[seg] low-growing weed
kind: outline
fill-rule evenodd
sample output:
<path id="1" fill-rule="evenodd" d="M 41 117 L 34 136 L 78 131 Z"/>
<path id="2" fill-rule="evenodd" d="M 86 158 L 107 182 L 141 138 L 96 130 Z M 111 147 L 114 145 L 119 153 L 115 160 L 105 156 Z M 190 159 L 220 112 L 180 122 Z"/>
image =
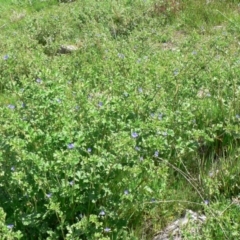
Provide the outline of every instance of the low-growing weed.
<path id="1" fill-rule="evenodd" d="M 206 214 L 207 220 L 193 235 L 192 227 L 183 231 L 187 239 L 238 239 L 240 225 L 238 220 L 239 164 L 239 60 L 238 39 L 239 27 L 236 1 L 214 1 L 182 1 L 75 1 L 8 1 L 1 5 L 0 38 L 0 167 L 0 231 L 2 239 L 151 239 L 156 233 L 182 214 L 188 208 Z M 61 51 L 63 46 L 75 46 L 72 51 Z"/>

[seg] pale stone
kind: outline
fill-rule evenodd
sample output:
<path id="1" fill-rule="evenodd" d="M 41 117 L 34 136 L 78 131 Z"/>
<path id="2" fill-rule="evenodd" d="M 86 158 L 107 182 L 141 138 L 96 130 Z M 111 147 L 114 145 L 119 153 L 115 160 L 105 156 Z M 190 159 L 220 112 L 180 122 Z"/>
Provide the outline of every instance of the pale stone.
<path id="1" fill-rule="evenodd" d="M 153 239 L 154 240 L 180 240 L 184 239 L 182 235 L 181 229 L 191 223 L 197 226 L 196 227 L 196 229 L 193 227 L 191 227 L 191 230 L 190 230 L 192 234 L 196 233 L 198 227 L 197 225 L 200 225 L 207 220 L 205 215 L 199 215 L 198 213 L 194 212 L 191 210 L 187 210 L 185 216 L 181 218 L 176 220 L 168 225 L 165 229 L 158 233 Z"/>
<path id="2" fill-rule="evenodd" d="M 68 54 L 78 50 L 79 48 L 77 46 L 73 45 L 61 45 L 59 51 L 57 51 L 61 54 Z"/>

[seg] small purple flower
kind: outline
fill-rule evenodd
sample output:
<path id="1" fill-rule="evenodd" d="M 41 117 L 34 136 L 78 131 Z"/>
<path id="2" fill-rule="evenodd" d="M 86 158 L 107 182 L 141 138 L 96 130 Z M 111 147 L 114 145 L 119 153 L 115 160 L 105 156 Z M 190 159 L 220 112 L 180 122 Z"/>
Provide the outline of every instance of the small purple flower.
<path id="1" fill-rule="evenodd" d="M 204 204 L 207 205 L 209 205 L 209 200 L 204 200 Z"/>
<path id="2" fill-rule="evenodd" d="M 140 147 L 136 146 L 135 149 L 136 151 L 140 151 L 142 149 Z"/>
<path id="3" fill-rule="evenodd" d="M 134 138 L 137 138 L 138 136 L 139 135 L 135 132 L 134 132 L 130 135 Z"/>
<path id="4" fill-rule="evenodd" d="M 10 56 L 6 55 L 2 58 L 5 60 L 9 59 L 9 57 Z"/>
<path id="5" fill-rule="evenodd" d="M 15 171 L 15 167 L 11 167 L 11 171 Z"/>
<path id="6" fill-rule="evenodd" d="M 104 106 L 103 105 L 103 102 L 99 102 L 98 105 L 100 107 Z"/>
<path id="7" fill-rule="evenodd" d="M 102 209 L 99 214 L 101 216 L 105 216 L 105 213 Z"/>
<path id="8" fill-rule="evenodd" d="M 10 109 L 15 109 L 15 106 L 11 104 L 9 104 L 8 107 Z"/>
<path id="9" fill-rule="evenodd" d="M 163 116 L 163 114 L 161 112 L 158 116 L 158 119 L 161 120 L 162 120 Z"/>
<path id="10" fill-rule="evenodd" d="M 198 52 L 194 50 L 192 53 L 192 55 L 196 55 L 197 53 Z"/>
<path id="11" fill-rule="evenodd" d="M 156 114 L 152 113 L 149 115 L 153 118 L 156 116 L 154 115 Z"/>
<path id="12" fill-rule="evenodd" d="M 167 132 L 163 132 L 162 134 L 164 137 L 168 136 L 168 133 Z"/>
<path id="13" fill-rule="evenodd" d="M 124 59 L 125 57 L 125 55 L 121 53 L 118 53 L 118 57 L 121 59 Z"/>
<path id="14" fill-rule="evenodd" d="M 158 157 L 159 155 L 159 151 L 155 151 L 154 156 L 154 157 Z"/>
<path id="15" fill-rule="evenodd" d="M 74 185 L 74 181 L 70 181 L 69 184 L 69 185 L 73 186 Z"/>
<path id="16" fill-rule="evenodd" d="M 88 153 L 91 153 L 93 151 L 91 150 L 93 149 L 89 148 L 87 149 Z"/>
<path id="17" fill-rule="evenodd" d="M 104 229 L 104 232 L 109 233 L 107 232 L 111 232 L 111 229 L 107 227 L 107 228 Z"/>
<path id="18" fill-rule="evenodd" d="M 9 229 L 11 229 L 15 226 L 12 224 L 11 224 L 7 225 L 8 230 Z"/>
<path id="19" fill-rule="evenodd" d="M 52 193 L 50 193 L 46 194 L 47 197 L 50 198 L 52 197 Z"/>
<path id="20" fill-rule="evenodd" d="M 56 99 L 57 102 L 60 103 L 62 102 L 61 99 Z"/>
<path id="21" fill-rule="evenodd" d="M 176 76 L 179 74 L 179 70 L 177 69 L 175 69 L 173 73 L 175 77 Z"/>
<path id="22" fill-rule="evenodd" d="M 124 190 L 124 194 L 127 195 L 129 194 L 129 191 L 128 190 Z"/>
<path id="23" fill-rule="evenodd" d="M 151 200 L 152 203 L 156 202 L 156 200 L 157 199 L 153 198 Z"/>
<path id="24" fill-rule="evenodd" d="M 74 147 L 74 143 L 69 143 L 71 144 L 68 144 L 67 148 L 68 146 L 68 149 L 73 149 Z"/>
<path id="25" fill-rule="evenodd" d="M 43 81 L 39 78 L 37 78 L 36 81 L 37 83 L 41 83 Z"/>
<path id="26" fill-rule="evenodd" d="M 52 197 L 52 193 L 50 193 L 46 194 L 47 197 L 50 198 Z"/>

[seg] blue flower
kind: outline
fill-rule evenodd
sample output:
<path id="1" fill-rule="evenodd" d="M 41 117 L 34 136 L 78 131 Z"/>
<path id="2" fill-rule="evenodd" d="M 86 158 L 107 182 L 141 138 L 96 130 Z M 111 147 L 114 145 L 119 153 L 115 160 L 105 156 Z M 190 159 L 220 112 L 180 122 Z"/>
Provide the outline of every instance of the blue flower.
<path id="1" fill-rule="evenodd" d="M 128 190 L 124 190 L 124 194 L 127 195 L 129 194 L 129 191 Z"/>
<path id="2" fill-rule="evenodd" d="M 74 185 L 74 181 L 70 181 L 69 184 L 69 185 L 73 186 Z"/>
<path id="3" fill-rule="evenodd" d="M 11 171 L 15 171 L 15 167 L 11 167 Z"/>
<path id="4" fill-rule="evenodd" d="M 118 53 L 118 57 L 122 59 L 126 58 L 125 57 L 125 55 L 121 53 Z"/>
<path id="5" fill-rule="evenodd" d="M 8 107 L 10 109 L 15 109 L 15 106 L 11 104 L 9 104 Z"/>
<path id="6" fill-rule="evenodd" d="M 50 198 L 52 197 L 52 193 L 50 193 L 46 194 L 47 197 Z"/>
<path id="7" fill-rule="evenodd" d="M 138 136 L 139 135 L 135 132 L 134 132 L 130 135 L 134 138 L 137 138 Z"/>
<path id="8" fill-rule="evenodd" d="M 204 203 L 205 205 L 209 205 L 209 200 L 205 200 Z"/>
<path id="9" fill-rule="evenodd" d="M 99 102 L 98 105 L 100 107 L 104 106 L 103 105 L 103 102 Z"/>
<path id="10" fill-rule="evenodd" d="M 140 160 L 141 161 L 143 161 L 143 157 L 141 155 Z"/>
<path id="11" fill-rule="evenodd" d="M 111 230 L 111 229 L 107 227 L 107 228 L 104 229 L 104 232 L 110 232 Z"/>
<path id="12" fill-rule="evenodd" d="M 158 157 L 159 155 L 159 151 L 155 151 L 154 156 L 154 157 Z"/>
<path id="13" fill-rule="evenodd" d="M 139 88 L 138 89 L 139 93 L 143 93 L 143 89 L 141 87 Z"/>
<path id="14" fill-rule="evenodd" d="M 74 143 L 69 143 L 71 144 L 68 144 L 67 148 L 68 146 L 68 149 L 73 149 L 74 147 Z"/>
<path id="15" fill-rule="evenodd" d="M 101 216 L 105 216 L 105 213 L 102 209 L 99 214 Z"/>
<path id="16" fill-rule="evenodd" d="M 179 70 L 177 69 L 175 69 L 173 73 L 175 77 L 176 76 L 179 74 Z"/>
<path id="17" fill-rule="evenodd" d="M 9 229 L 11 229 L 15 226 L 12 224 L 11 224 L 7 225 L 8 230 Z"/>
<path id="18" fill-rule="evenodd" d="M 10 57 L 7 55 L 6 55 L 2 58 L 5 60 L 6 60 Z"/>
<path id="19" fill-rule="evenodd" d="M 37 78 L 36 81 L 37 83 L 41 83 L 43 81 L 39 78 Z"/>
<path id="20" fill-rule="evenodd" d="M 142 149 L 140 147 L 136 146 L 135 149 L 136 151 L 140 151 Z"/>
<path id="21" fill-rule="evenodd" d="M 89 148 L 86 150 L 90 153 L 93 151 L 91 150 L 93 149 Z"/>
<path id="22" fill-rule="evenodd" d="M 162 120 L 163 116 L 163 114 L 161 112 L 158 116 L 158 119 L 161 120 Z"/>

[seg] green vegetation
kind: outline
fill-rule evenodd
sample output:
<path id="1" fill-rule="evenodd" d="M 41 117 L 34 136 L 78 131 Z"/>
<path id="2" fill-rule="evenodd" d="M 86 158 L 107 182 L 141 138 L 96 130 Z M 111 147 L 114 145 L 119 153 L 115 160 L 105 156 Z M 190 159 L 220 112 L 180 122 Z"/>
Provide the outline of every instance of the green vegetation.
<path id="1" fill-rule="evenodd" d="M 240 117 L 240 58 L 239 41 L 240 25 L 239 4 L 235 0 L 207 1 L 185 0 L 181 1 L 145 0 L 100 1 L 96 0 L 67 1 L 53 0 L 0 0 L 0 7 L 0 176 L 0 239 L 99 239 L 103 240 L 112 239 L 152 239 L 153 235 L 188 209 L 204 213 L 207 217 L 200 234 L 194 236 L 187 233 L 188 239 L 240 239 L 239 195 L 240 185 L 239 173 L 240 169 L 240 135 L 239 131 Z M 61 54 L 60 48 L 65 45 L 73 45 L 78 49 L 68 54 Z"/>

